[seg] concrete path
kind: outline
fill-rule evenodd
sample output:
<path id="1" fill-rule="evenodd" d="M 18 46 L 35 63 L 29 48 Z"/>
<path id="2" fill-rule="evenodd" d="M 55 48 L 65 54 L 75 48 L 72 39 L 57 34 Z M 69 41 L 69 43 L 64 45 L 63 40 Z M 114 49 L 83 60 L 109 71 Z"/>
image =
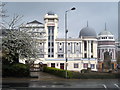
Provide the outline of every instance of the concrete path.
<path id="1" fill-rule="evenodd" d="M 47 73 L 40 71 L 42 72 L 31 72 L 31 76 L 34 77 L 38 77 L 38 80 L 56 80 L 63 79 L 64 80 L 66 78 L 62 78 L 51 74 Z"/>
<path id="2" fill-rule="evenodd" d="M 3 85 L 4 89 L 1 90 L 5 90 L 9 88 L 9 90 L 17 89 L 17 90 L 21 89 L 19 90 L 28 90 L 28 89 L 32 90 L 36 88 L 97 88 L 101 88 L 101 90 L 120 90 L 120 86 L 119 82 L 120 83 L 118 79 L 66 79 L 55 76 L 47 73 L 41 72 L 32 72 L 31 75 L 34 76 L 38 76 L 38 78 L 3 78 Z M 36 89 L 38 90 L 40 89 Z"/>

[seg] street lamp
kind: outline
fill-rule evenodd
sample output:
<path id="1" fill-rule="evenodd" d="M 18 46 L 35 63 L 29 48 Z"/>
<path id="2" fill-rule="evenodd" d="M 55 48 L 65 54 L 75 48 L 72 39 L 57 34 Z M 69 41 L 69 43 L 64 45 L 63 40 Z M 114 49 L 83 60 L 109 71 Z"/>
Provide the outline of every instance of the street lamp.
<path id="1" fill-rule="evenodd" d="M 68 62 L 67 57 L 67 35 L 68 31 L 67 26 L 67 12 L 77 9 L 74 7 L 66 11 L 65 12 L 65 56 L 66 62 L 65 66 L 66 66 L 65 68 L 66 72 L 66 78 L 67 78 L 67 60 Z"/>

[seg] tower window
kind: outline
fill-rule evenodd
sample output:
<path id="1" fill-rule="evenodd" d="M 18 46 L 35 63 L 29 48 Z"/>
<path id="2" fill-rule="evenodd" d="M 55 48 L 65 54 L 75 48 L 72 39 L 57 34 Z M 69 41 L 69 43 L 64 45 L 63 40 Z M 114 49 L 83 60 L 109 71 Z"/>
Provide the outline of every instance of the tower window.
<path id="1" fill-rule="evenodd" d="M 54 36 L 52 36 L 52 40 L 54 40 Z"/>
<path id="2" fill-rule="evenodd" d="M 50 52 L 50 48 L 49 47 L 48 52 Z"/>
<path id="3" fill-rule="evenodd" d="M 58 49 L 61 50 L 62 50 L 62 48 Z"/>
<path id="4" fill-rule="evenodd" d="M 53 54 L 54 50 L 52 47 L 52 52 Z"/>
<path id="5" fill-rule="evenodd" d="M 50 42 L 48 42 L 48 46 L 50 47 Z"/>
<path id="6" fill-rule="evenodd" d="M 54 44 L 52 41 L 52 46 L 53 48 Z"/>
<path id="7" fill-rule="evenodd" d="M 54 19 L 48 19 L 48 22 L 54 22 Z"/>

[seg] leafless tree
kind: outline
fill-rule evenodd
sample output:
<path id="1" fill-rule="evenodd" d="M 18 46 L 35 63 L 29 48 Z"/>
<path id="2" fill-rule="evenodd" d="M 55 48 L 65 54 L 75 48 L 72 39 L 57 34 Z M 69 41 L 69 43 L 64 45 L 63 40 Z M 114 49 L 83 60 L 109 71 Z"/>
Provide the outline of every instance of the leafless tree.
<path id="1" fill-rule="evenodd" d="M 30 61 L 30 58 L 36 58 L 37 55 L 36 54 L 37 50 L 34 44 L 35 44 L 34 41 L 29 34 L 24 31 L 19 31 L 19 27 L 24 23 L 21 23 L 23 16 L 15 14 L 13 14 L 15 15 L 11 18 L 9 22 L 5 21 L 3 22 L 5 22 L 4 26 L 4 30 L 2 27 L 3 36 L 2 34 L 2 55 L 3 53 L 2 57 L 3 63 L 7 64 L 10 63 L 18 63 L 19 61 L 19 56 L 24 58 L 28 58 Z"/>

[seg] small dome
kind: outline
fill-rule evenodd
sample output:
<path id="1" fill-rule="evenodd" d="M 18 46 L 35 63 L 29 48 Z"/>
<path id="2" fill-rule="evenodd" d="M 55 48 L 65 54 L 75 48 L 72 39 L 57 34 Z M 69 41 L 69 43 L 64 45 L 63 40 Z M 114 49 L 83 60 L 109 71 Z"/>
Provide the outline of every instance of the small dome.
<path id="1" fill-rule="evenodd" d="M 106 30 L 105 30 L 101 32 L 97 35 L 112 35 L 111 32 L 110 32 Z"/>
<path id="2" fill-rule="evenodd" d="M 95 30 L 94 29 L 87 26 L 87 27 L 82 28 L 79 34 L 79 37 L 83 36 L 84 37 L 88 37 L 86 36 L 90 37 L 88 36 L 92 37 L 96 37 L 97 36 Z"/>
<path id="3" fill-rule="evenodd" d="M 46 14 L 50 15 L 54 15 L 55 13 L 51 11 L 50 11 Z"/>

